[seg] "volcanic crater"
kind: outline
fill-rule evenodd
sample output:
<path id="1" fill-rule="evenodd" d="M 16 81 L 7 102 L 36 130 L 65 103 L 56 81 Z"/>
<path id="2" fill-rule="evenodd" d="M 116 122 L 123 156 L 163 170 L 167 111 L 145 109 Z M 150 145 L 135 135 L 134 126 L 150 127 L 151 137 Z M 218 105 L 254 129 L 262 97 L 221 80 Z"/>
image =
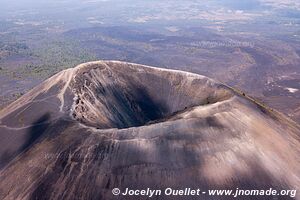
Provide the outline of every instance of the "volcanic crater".
<path id="1" fill-rule="evenodd" d="M 109 128 L 124 128 L 140 126 L 158 121 L 163 121 L 175 116 L 177 114 L 196 106 L 211 104 L 230 98 L 233 95 L 220 86 L 216 87 L 216 83 L 209 79 L 204 77 L 197 79 L 195 75 L 184 72 L 170 73 L 170 71 L 160 70 L 157 74 L 157 69 L 151 68 L 143 68 L 136 70 L 133 65 L 112 64 L 108 66 L 96 67 L 92 65 L 83 69 L 79 69 L 78 73 L 74 78 L 72 86 L 74 88 L 75 100 L 72 111 L 72 116 L 77 120 L 87 125 L 96 127 L 100 129 Z M 126 74 L 122 68 L 126 68 Z"/>
<path id="2" fill-rule="evenodd" d="M 96 61 L 82 64 L 74 68 L 65 70 L 51 77 L 2 110 L 0 116 L 0 199 L 51 199 L 55 200 L 94 199 L 136 199 L 135 197 L 113 196 L 111 190 L 118 187 L 123 192 L 126 188 L 137 189 L 151 188 L 163 190 L 168 187 L 176 188 L 225 189 L 300 189 L 300 133 L 299 126 L 281 114 L 268 108 L 234 89 L 203 76 L 182 71 L 163 69 L 130 63 L 115 61 Z M 163 196 L 157 199 L 192 199 L 189 197 Z M 256 199 L 252 196 L 240 196 L 235 199 Z M 218 196 L 218 199 L 230 199 L 226 196 Z M 287 196 L 280 196 L 280 199 L 292 199 Z M 205 199 L 216 199 L 212 196 L 205 196 Z M 293 199 L 300 199 L 298 194 Z"/>

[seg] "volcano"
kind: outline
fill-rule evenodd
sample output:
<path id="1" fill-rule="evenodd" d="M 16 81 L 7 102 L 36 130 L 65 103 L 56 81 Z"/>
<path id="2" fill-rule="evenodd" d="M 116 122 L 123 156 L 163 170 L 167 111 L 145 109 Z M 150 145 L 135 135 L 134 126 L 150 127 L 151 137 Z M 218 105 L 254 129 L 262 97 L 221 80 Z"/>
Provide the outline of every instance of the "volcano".
<path id="1" fill-rule="evenodd" d="M 266 107 L 236 90 L 206 77 L 186 72 L 152 67 L 130 63 L 114 61 L 96 61 L 82 64 L 74 68 L 65 70 L 55 75 L 36 87 L 0 112 L 0 199 L 60 199 L 72 200 L 77 199 L 143 199 L 142 197 L 126 196 L 113 196 L 112 188 L 118 188 L 122 191 L 129 189 L 200 188 L 203 192 L 212 189 L 300 189 L 300 131 L 299 126 L 279 113 Z M 189 197 L 159 196 L 154 199 L 192 199 Z M 242 196 L 235 199 L 271 199 L 271 197 Z M 206 196 L 202 199 L 233 199 L 226 196 Z M 281 196 L 277 199 L 292 199 L 287 196 Z"/>

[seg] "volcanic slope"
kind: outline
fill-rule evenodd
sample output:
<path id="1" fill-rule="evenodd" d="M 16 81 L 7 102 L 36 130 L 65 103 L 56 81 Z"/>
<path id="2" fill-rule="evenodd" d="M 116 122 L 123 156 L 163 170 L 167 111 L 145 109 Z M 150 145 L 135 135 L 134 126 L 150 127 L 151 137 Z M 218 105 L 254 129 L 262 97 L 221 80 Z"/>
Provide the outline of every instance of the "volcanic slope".
<path id="1" fill-rule="evenodd" d="M 64 199 L 68 200 L 81 199 L 137 199 L 137 197 L 113 196 L 111 192 L 112 188 L 151 189 L 178 188 L 199 188 L 203 191 L 210 189 L 292 189 L 300 189 L 300 150 L 299 127 L 288 119 L 258 104 L 228 87 L 203 76 L 180 71 L 163 69 L 116 61 L 98 61 L 83 64 L 56 74 L 23 96 L 0 112 L 0 199 L 8 200 L 27 199 Z M 235 199 L 271 199 L 274 197 L 242 196 Z M 155 199 L 175 199 L 180 198 L 173 196 L 160 196 Z M 218 196 L 217 199 L 232 199 L 232 197 Z M 204 199 L 216 199 L 216 197 L 205 195 Z M 277 199 L 291 199 L 285 195 Z M 191 199 L 190 195 L 179 199 Z M 298 194 L 294 199 L 300 199 Z"/>

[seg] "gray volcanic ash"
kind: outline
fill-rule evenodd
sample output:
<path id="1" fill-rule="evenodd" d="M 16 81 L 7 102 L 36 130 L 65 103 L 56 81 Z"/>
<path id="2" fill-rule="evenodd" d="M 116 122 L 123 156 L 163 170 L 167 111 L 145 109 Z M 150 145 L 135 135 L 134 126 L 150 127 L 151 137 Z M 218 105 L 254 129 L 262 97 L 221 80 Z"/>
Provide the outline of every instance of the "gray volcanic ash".
<path id="1" fill-rule="evenodd" d="M 153 189 L 175 188 L 228 189 L 267 189 L 271 187 L 275 189 L 300 189 L 300 150 L 299 127 L 283 117 L 261 106 L 226 86 L 200 75 L 173 70 L 169 70 L 115 61 L 101 61 L 82 64 L 74 68 L 60 72 L 32 90 L 0 112 L 0 157 L 1 161 L 0 188 L 0 199 L 137 199 L 133 197 L 113 196 L 111 192 L 112 188 Z M 243 196 L 236 199 L 256 199 L 253 196 Z M 177 199 L 173 196 L 164 196 L 157 199 Z M 205 199 L 217 199 L 213 196 L 205 196 Z M 220 195 L 218 199 L 231 199 Z M 291 199 L 286 196 L 280 196 L 280 199 Z M 257 199 L 270 199 L 270 197 L 258 197 Z"/>

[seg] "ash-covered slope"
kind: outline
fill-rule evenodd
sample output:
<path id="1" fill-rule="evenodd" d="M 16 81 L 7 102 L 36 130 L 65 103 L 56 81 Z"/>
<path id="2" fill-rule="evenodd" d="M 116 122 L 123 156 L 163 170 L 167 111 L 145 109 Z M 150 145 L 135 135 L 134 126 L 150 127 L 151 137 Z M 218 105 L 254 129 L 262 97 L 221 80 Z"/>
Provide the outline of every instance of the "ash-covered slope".
<path id="1" fill-rule="evenodd" d="M 300 149 L 299 128 L 286 119 L 271 112 L 229 88 L 203 76 L 179 71 L 154 68 L 135 64 L 112 61 L 100 61 L 83 64 L 73 69 L 65 70 L 49 79 L 0 112 L 0 155 L 1 161 L 0 184 L 0 199 L 130 199 L 130 197 L 112 196 L 111 189 L 116 188 L 123 190 L 128 187 L 132 189 L 163 189 L 169 187 L 180 188 L 221 189 L 269 189 L 270 187 L 278 189 L 300 189 Z M 160 196 L 155 199 L 175 199 L 175 196 Z M 236 199 L 256 199 L 244 196 Z M 205 199 L 217 199 L 211 196 L 204 196 Z M 290 199 L 280 195 L 280 199 Z M 232 199 L 225 196 L 217 198 Z"/>

